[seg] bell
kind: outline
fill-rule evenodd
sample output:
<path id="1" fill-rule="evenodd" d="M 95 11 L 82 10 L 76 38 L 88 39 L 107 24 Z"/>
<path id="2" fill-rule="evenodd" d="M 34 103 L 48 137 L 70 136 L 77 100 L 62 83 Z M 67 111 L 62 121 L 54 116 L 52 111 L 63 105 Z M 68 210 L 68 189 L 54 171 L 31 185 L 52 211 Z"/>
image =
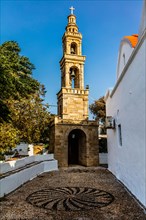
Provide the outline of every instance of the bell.
<path id="1" fill-rule="evenodd" d="M 71 78 L 75 78 L 75 73 L 73 69 L 71 72 Z"/>
<path id="2" fill-rule="evenodd" d="M 71 54 L 75 54 L 75 51 L 73 47 L 71 47 Z"/>

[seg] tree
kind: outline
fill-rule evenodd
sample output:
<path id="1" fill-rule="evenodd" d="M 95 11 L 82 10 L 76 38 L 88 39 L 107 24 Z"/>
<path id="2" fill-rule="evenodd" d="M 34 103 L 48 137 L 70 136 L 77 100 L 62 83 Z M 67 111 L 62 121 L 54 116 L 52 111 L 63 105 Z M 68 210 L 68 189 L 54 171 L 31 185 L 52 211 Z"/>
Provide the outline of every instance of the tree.
<path id="1" fill-rule="evenodd" d="M 106 113 L 106 108 L 104 99 L 104 95 L 103 97 L 101 97 L 97 100 L 93 101 L 95 102 L 89 106 L 89 108 L 91 112 L 95 117 L 95 119 L 97 119 L 102 123 L 104 124 L 105 123 Z"/>
<path id="2" fill-rule="evenodd" d="M 35 67 L 29 60 L 27 57 L 20 55 L 21 50 L 17 42 L 13 41 L 8 41 L 1 45 L 0 48 L 1 55 L 0 56 L 0 113 L 0 152 L 6 151 L 10 148 L 15 147 L 15 144 L 19 141 L 26 141 L 30 143 L 34 142 L 38 142 L 42 140 L 45 136 L 48 131 L 48 126 L 50 115 L 48 111 L 48 106 L 43 103 L 43 98 L 45 94 L 45 87 L 32 77 L 32 72 Z"/>
<path id="3" fill-rule="evenodd" d="M 95 117 L 95 118 L 99 120 L 99 135 L 100 135 L 101 134 L 106 134 L 105 122 L 106 114 L 106 107 L 104 99 L 104 95 L 103 97 L 101 97 L 97 100 L 95 100 L 93 104 L 90 105 L 89 108 L 91 112 Z M 99 136 L 99 150 L 100 153 L 107 153 L 107 137 L 101 136 L 101 137 Z"/>
<path id="4" fill-rule="evenodd" d="M 13 126 L 17 128 L 19 130 L 19 134 L 20 140 L 22 140 L 29 143 L 36 143 L 41 141 L 43 137 L 43 133 L 48 129 L 48 127 L 50 120 L 50 114 L 48 111 L 48 106 L 42 103 L 42 99 L 40 98 L 38 94 L 35 94 L 30 96 L 30 97 L 26 99 L 26 98 L 21 99 L 21 101 L 15 100 L 9 100 L 8 103 L 9 108 L 11 112 L 10 116 L 12 119 Z"/>
<path id="5" fill-rule="evenodd" d="M 0 95 L 1 93 L 0 102 L 0 109 L 2 109 L 0 112 L 0 122 L 4 121 L 8 121 L 9 117 L 9 110 L 7 109 L 6 100 L 10 98 L 12 98 L 16 100 L 20 100 L 22 97 L 26 97 L 34 93 L 39 90 L 41 86 L 39 82 L 36 80 L 32 78 L 32 70 L 35 68 L 33 64 L 31 64 L 28 58 L 20 55 L 21 50 L 17 42 L 11 41 L 10 41 L 3 43 L 0 47 Z M 3 110 L 7 110 L 5 112 L 5 114 Z"/>

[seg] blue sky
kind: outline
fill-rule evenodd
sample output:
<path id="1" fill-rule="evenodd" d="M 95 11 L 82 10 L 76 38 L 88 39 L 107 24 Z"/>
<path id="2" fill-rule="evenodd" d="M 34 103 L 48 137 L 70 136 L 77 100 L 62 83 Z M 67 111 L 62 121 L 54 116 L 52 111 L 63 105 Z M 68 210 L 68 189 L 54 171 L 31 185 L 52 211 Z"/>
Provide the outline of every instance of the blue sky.
<path id="1" fill-rule="evenodd" d="M 13 40 L 18 42 L 22 50 L 21 54 L 29 57 L 30 61 L 35 65 L 36 69 L 33 73 L 33 77 L 35 78 L 45 85 L 47 92 L 45 101 L 51 105 L 57 105 L 56 93 L 60 90 L 60 69 L 59 62 L 62 56 L 62 39 L 67 23 L 67 17 L 70 13 L 69 9 L 72 4 L 75 8 L 75 14 L 77 18 L 77 24 L 83 36 L 83 55 L 86 55 L 85 70 L 85 84 L 90 86 L 89 104 L 100 97 L 104 95 L 107 89 L 115 84 L 116 76 L 116 69 L 119 45 L 123 36 L 138 33 L 142 7 L 142 0 L 133 1 L 133 0 L 114 1 L 110 0 L 92 0 L 88 1 L 80 0 L 69 0 L 63 1 L 37 0 L 7 0 L 1 0 L 1 43 L 9 40 Z M 56 113 L 56 108 L 50 107 L 51 113 Z"/>

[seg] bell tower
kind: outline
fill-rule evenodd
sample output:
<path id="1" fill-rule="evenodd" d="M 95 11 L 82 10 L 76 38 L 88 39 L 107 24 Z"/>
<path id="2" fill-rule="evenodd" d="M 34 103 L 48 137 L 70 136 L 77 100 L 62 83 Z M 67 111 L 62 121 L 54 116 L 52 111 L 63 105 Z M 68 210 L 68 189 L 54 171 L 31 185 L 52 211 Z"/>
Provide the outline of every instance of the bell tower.
<path id="1" fill-rule="evenodd" d="M 88 87 L 84 88 L 84 70 L 85 56 L 82 55 L 82 37 L 81 33 L 79 33 L 77 24 L 76 23 L 76 17 L 73 13 L 74 8 L 70 7 L 71 12 L 68 17 L 68 21 L 65 32 L 62 38 L 63 55 L 60 61 L 61 82 L 61 86 L 60 90 L 57 95 L 58 103 L 58 113 L 52 120 L 50 124 L 50 137 L 49 152 L 54 153 L 55 159 L 57 159 L 60 167 L 67 167 L 72 164 L 79 164 L 85 166 L 96 166 L 99 164 L 98 143 L 98 122 L 88 120 L 88 99 L 89 89 Z"/>
<path id="2" fill-rule="evenodd" d="M 82 37 L 81 33 L 79 33 L 77 24 L 76 23 L 76 17 L 73 13 L 74 7 L 70 7 L 71 13 L 68 17 L 68 23 L 66 27 L 66 30 L 62 38 L 63 52 L 63 56 L 61 60 L 60 59 L 61 81 L 61 89 L 57 95 L 58 101 L 58 115 L 63 119 L 73 119 L 84 120 L 88 118 L 88 95 L 89 91 L 88 89 L 84 89 L 84 68 L 85 56 L 82 55 Z"/>

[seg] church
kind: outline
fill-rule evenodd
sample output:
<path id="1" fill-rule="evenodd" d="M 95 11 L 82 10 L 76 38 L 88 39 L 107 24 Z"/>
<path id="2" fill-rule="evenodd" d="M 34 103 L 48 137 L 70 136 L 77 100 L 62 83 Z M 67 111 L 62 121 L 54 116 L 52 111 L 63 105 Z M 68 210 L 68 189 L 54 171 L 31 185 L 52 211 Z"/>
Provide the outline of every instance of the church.
<path id="1" fill-rule="evenodd" d="M 117 76 L 117 82 L 112 90 L 108 90 L 105 96 L 106 106 L 106 111 L 107 117 L 112 118 L 115 123 L 111 127 L 107 129 L 108 151 L 108 168 L 132 193 L 146 208 L 146 104 L 146 35 L 146 0 L 143 0 L 143 11 L 140 24 L 139 33 L 137 34 L 133 34 L 130 36 L 125 36 L 121 41 L 118 55 Z"/>
<path id="2" fill-rule="evenodd" d="M 67 167 L 73 164 L 87 166 L 96 166 L 99 164 L 98 141 L 98 122 L 88 120 L 88 104 L 89 86 L 84 87 L 84 66 L 86 57 L 82 53 L 82 35 L 79 31 L 76 22 L 76 17 L 73 12 L 75 8 L 71 7 L 71 13 L 68 17 L 68 23 L 66 27 L 66 30 L 62 38 L 63 51 L 63 55 L 60 61 L 61 79 L 61 90 L 57 93 L 58 107 L 58 113 L 52 121 L 50 127 L 50 152 L 53 152 L 55 157 L 58 161 L 59 167 Z"/>

